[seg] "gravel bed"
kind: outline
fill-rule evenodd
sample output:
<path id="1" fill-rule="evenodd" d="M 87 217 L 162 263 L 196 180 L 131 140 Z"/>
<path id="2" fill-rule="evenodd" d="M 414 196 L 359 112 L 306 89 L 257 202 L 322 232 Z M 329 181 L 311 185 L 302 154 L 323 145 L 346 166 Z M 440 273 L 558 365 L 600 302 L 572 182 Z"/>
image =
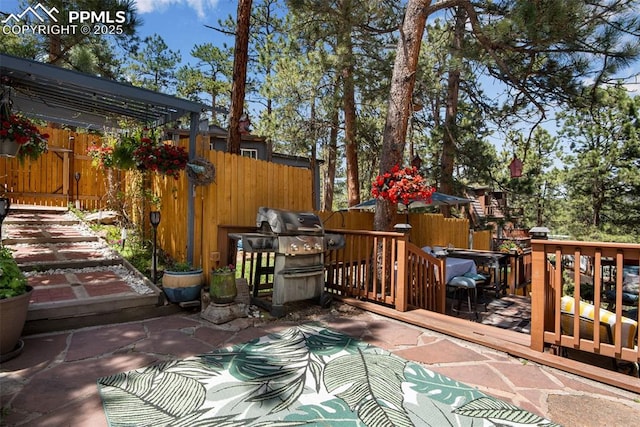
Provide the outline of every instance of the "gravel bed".
<path id="1" fill-rule="evenodd" d="M 49 247 L 60 248 L 78 246 L 83 245 L 81 246 L 88 247 L 93 252 L 99 254 L 101 258 L 111 260 L 116 259 L 120 259 L 121 257 L 117 252 L 107 246 L 101 241 L 90 241 L 88 242 L 79 242 L 57 243 L 40 243 L 36 244 L 30 243 L 19 243 L 11 246 L 14 247 Z"/>

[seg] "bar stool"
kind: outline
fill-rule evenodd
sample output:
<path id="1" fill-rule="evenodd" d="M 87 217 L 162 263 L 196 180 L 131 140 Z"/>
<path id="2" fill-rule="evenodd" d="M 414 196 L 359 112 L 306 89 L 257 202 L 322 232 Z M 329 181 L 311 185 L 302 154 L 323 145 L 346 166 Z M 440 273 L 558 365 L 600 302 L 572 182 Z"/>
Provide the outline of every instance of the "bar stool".
<path id="1" fill-rule="evenodd" d="M 447 284 L 448 287 L 454 288 L 455 292 L 458 296 L 458 308 L 455 308 L 455 297 L 452 303 L 451 311 L 456 312 L 459 312 L 462 304 L 462 292 L 466 292 L 468 309 L 470 314 L 477 314 L 477 295 L 476 282 L 473 278 L 461 276 L 454 276 Z M 471 303 L 471 295 L 473 292 L 474 304 Z"/>

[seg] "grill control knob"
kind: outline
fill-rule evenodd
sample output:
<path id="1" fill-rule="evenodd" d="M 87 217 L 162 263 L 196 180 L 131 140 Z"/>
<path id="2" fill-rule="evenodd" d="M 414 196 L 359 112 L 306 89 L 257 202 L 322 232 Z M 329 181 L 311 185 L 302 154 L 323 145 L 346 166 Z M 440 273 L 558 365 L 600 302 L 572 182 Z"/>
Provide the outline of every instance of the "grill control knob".
<path id="1" fill-rule="evenodd" d="M 317 242 L 314 246 L 314 249 L 319 251 L 323 249 L 322 245 L 318 243 Z"/>
<path id="2" fill-rule="evenodd" d="M 304 251 L 309 251 L 313 248 L 310 247 L 312 246 L 307 243 L 305 243 L 303 247 Z"/>
<path id="3" fill-rule="evenodd" d="M 290 246 L 290 250 L 293 252 L 298 251 L 298 247 L 297 244 L 293 243 Z"/>

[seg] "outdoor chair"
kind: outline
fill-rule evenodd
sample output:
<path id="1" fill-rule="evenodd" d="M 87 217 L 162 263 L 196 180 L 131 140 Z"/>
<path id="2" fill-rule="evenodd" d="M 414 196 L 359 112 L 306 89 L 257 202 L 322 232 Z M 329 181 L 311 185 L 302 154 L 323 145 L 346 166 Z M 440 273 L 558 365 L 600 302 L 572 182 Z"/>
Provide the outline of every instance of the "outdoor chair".
<path id="1" fill-rule="evenodd" d="M 580 300 L 579 315 L 579 334 L 581 339 L 593 340 L 595 327 L 594 316 L 595 306 Z M 563 296 L 561 300 L 561 333 L 570 336 L 574 336 L 574 298 L 570 296 Z M 613 330 L 616 323 L 616 315 L 608 310 L 600 309 L 600 342 L 614 345 Z M 633 348 L 637 345 L 635 338 L 637 327 L 637 322 L 629 318 L 622 316 L 622 342 L 624 347 Z M 625 362 L 612 358 L 614 370 L 627 369 L 627 365 L 631 366 L 630 370 L 636 377 L 640 374 L 638 364 L 633 362 Z M 562 355 L 567 357 L 567 349 L 562 347 Z"/>
<path id="2" fill-rule="evenodd" d="M 460 311 L 462 303 L 462 294 L 465 293 L 467 301 L 468 313 L 477 315 L 477 291 L 476 282 L 473 278 L 461 276 L 455 276 L 447 283 L 447 287 L 454 289 L 454 296 L 452 303 L 451 310 L 456 313 Z M 473 305 L 471 301 L 472 293 L 473 295 Z M 456 301 L 457 296 L 457 308 L 455 307 Z"/>

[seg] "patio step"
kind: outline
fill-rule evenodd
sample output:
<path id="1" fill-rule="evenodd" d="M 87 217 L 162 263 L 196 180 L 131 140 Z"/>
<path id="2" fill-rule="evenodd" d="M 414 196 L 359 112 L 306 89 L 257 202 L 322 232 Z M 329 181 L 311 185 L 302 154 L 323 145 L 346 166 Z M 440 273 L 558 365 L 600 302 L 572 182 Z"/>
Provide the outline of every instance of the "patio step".
<path id="1" fill-rule="evenodd" d="M 95 236 L 78 236 L 76 237 L 42 237 L 20 238 L 4 238 L 2 241 L 5 246 L 9 245 L 28 244 L 63 243 L 95 242 L 99 241 L 99 237 Z"/>
<path id="2" fill-rule="evenodd" d="M 122 265 L 122 260 L 118 259 L 98 259 L 94 260 L 67 260 L 43 262 L 34 262 L 18 263 L 18 265 L 22 271 L 26 272 L 37 271 L 43 271 L 59 269 L 81 269 L 91 267 L 96 267 L 118 265 Z"/>

